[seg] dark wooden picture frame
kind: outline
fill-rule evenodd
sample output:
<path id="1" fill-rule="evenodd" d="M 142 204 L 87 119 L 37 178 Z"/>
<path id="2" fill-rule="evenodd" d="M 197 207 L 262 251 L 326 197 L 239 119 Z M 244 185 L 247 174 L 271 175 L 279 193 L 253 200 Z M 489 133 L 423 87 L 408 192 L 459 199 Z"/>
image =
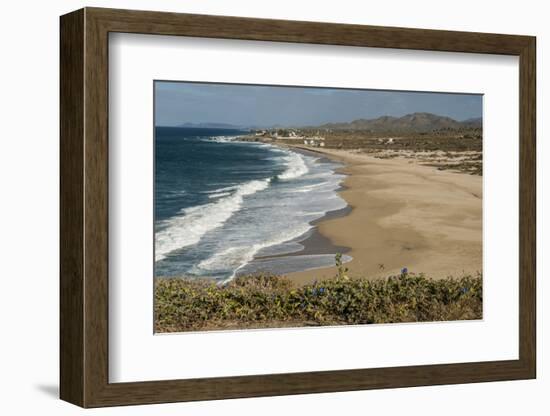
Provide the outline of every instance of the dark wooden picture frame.
<path id="1" fill-rule="evenodd" d="M 85 8 L 60 17 L 60 55 L 61 77 L 60 106 L 61 163 L 60 296 L 60 395 L 62 399 L 83 407 L 92 407 L 343 391 L 385 388 L 527 379 L 536 378 L 536 268 L 536 165 L 535 131 L 536 93 L 535 84 L 536 42 L 534 37 L 522 36 L 274 20 L 91 8 Z M 519 199 L 519 360 L 347 370 L 125 383 L 109 383 L 108 374 L 108 115 L 108 34 L 116 32 L 337 45 L 510 55 L 520 56 L 519 129 L 520 178 Z"/>

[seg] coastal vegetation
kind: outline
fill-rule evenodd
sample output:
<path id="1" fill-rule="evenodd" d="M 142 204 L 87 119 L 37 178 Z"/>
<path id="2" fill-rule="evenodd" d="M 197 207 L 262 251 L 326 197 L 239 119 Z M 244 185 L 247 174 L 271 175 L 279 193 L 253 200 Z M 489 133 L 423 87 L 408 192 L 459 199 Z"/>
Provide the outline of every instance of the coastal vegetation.
<path id="1" fill-rule="evenodd" d="M 155 94 L 167 100 L 158 115 L 155 128 L 154 328 L 157 333 L 197 331 L 329 326 L 473 320 L 483 317 L 482 269 L 483 239 L 483 142 L 482 95 L 419 92 L 362 90 L 229 84 L 175 83 L 164 84 Z M 163 113 L 166 108 L 181 106 L 180 110 Z M 171 90 L 180 92 L 164 97 Z M 191 98 L 197 105 L 187 105 Z"/>
<path id="2" fill-rule="evenodd" d="M 361 119 L 346 123 L 330 123 L 322 125 L 283 130 L 279 129 L 262 130 L 253 135 L 240 138 L 246 141 L 263 141 L 299 147 L 322 147 L 328 149 L 338 149 L 364 153 L 379 159 L 400 158 L 442 170 L 448 170 L 482 176 L 482 119 L 478 118 L 459 121 L 450 118 L 429 113 L 414 113 L 399 117 L 384 116 L 374 119 Z"/>
<path id="3" fill-rule="evenodd" d="M 201 330 L 219 330 L 253 328 L 322 326 L 331 325 L 370 324 L 482 319 L 482 277 L 468 275 L 457 278 L 431 279 L 421 274 L 408 273 L 405 268 L 401 274 L 383 279 L 349 278 L 346 271 L 340 264 L 337 275 L 333 278 L 297 287 L 288 278 L 266 274 L 238 277 L 223 286 L 204 279 L 157 278 L 155 284 L 155 331 L 160 332 L 177 332 Z"/>

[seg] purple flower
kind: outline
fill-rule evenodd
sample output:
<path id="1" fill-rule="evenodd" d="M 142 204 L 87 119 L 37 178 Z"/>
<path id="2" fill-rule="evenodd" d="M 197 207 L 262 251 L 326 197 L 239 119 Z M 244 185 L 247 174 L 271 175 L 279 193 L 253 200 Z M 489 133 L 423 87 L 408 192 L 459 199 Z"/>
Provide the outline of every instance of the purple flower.
<path id="1" fill-rule="evenodd" d="M 325 289 L 321 287 L 322 288 L 313 288 L 312 291 L 312 295 L 315 296 L 321 295 L 324 294 L 325 290 Z"/>
<path id="2" fill-rule="evenodd" d="M 406 267 L 402 268 L 401 272 L 402 274 L 406 274 L 408 273 L 408 269 L 409 268 Z"/>

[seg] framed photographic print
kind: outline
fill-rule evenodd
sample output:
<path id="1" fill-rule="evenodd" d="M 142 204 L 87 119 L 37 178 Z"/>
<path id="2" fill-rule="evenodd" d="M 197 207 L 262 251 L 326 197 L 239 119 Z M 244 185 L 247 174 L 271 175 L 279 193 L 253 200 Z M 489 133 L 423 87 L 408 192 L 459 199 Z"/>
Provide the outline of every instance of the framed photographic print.
<path id="1" fill-rule="evenodd" d="M 92 407 L 524 379 L 536 376 L 535 291 L 535 37 L 90 8 L 61 16 L 61 399 L 85 407 Z"/>

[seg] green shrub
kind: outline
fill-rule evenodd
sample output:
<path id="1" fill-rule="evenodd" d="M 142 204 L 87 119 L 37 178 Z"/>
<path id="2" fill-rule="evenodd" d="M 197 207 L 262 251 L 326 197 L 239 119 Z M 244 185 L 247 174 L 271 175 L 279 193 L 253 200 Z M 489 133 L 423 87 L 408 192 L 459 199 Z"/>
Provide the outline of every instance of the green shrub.
<path id="1" fill-rule="evenodd" d="M 213 281 L 178 278 L 157 278 L 155 284 L 155 325 L 158 332 L 244 328 L 386 323 L 482 319 L 482 276 L 464 276 L 460 278 L 430 279 L 421 274 L 407 273 L 379 280 L 349 279 L 342 267 L 336 277 L 300 287 L 294 287 L 291 281 L 284 277 L 265 274 L 239 277 L 224 285 L 218 285 Z"/>

